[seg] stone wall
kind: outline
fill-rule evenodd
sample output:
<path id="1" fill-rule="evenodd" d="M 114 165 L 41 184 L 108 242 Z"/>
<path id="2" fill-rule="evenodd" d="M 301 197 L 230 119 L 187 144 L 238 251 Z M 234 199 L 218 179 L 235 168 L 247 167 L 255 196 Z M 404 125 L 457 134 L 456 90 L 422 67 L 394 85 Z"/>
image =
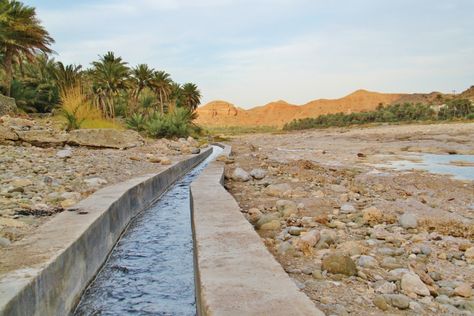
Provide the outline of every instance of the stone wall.
<path id="1" fill-rule="evenodd" d="M 15 101 L 15 99 L 7 97 L 1 94 L 0 95 L 0 116 L 4 116 L 3 115 L 15 113 L 17 111 L 17 107 Z"/>

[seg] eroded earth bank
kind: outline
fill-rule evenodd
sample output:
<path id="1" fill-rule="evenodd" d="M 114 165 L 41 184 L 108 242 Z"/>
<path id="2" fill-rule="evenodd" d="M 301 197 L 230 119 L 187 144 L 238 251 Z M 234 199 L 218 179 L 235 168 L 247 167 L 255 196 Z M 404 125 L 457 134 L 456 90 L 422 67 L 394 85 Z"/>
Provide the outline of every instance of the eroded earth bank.
<path id="1" fill-rule="evenodd" d="M 474 152 L 474 124 L 384 126 L 369 128 L 331 129 L 276 135 L 265 134 L 240 137 L 232 140 L 233 158 L 226 161 L 226 187 L 238 201 L 242 211 L 255 228 L 270 251 L 302 290 L 328 315 L 376 315 L 380 314 L 415 315 L 472 315 L 474 311 L 474 189 L 472 156 Z M 385 165 L 402 160 L 414 162 L 422 161 L 423 153 L 454 157 L 448 165 L 463 168 L 459 178 L 417 170 L 397 170 Z"/>

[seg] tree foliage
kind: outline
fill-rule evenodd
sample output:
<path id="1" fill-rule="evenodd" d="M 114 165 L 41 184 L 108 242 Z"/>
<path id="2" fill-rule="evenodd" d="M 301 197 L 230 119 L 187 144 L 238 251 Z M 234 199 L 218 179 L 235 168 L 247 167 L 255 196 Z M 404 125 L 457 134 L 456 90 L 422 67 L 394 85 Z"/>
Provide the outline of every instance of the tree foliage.
<path id="1" fill-rule="evenodd" d="M 11 96 L 11 88 L 13 80 L 13 64 L 17 63 L 21 63 L 22 59 L 34 60 L 37 55 L 38 51 L 45 53 L 52 53 L 50 46 L 54 41 L 49 34 L 41 24 L 38 18 L 34 7 L 27 6 L 20 2 L 15 0 L 0 0 L 0 50 L 2 54 L 2 67 L 4 71 L 4 91 L 7 96 Z"/>
<path id="2" fill-rule="evenodd" d="M 348 114 L 341 113 L 321 115 L 315 118 L 307 118 L 295 120 L 283 126 L 285 130 L 299 130 L 304 129 L 337 126 L 341 127 L 344 126 L 382 122 L 404 122 L 417 121 L 440 120 L 447 120 L 459 118 L 469 119 L 470 115 L 474 113 L 474 106 L 471 101 L 464 99 L 455 99 L 448 102 L 437 111 L 436 107 L 424 104 L 415 104 L 409 103 L 390 105 L 385 107 L 379 106 L 375 111 L 354 113 Z"/>

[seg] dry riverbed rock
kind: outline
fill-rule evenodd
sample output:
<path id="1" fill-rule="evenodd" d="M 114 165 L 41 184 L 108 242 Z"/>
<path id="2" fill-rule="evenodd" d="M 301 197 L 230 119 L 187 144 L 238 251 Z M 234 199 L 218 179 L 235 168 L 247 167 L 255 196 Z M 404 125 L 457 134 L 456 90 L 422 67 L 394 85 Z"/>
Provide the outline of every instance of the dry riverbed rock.
<path id="1" fill-rule="evenodd" d="M 245 182 L 250 180 L 250 176 L 246 171 L 241 168 L 237 168 L 233 171 L 232 176 L 232 180 L 237 181 Z"/>
<path id="2" fill-rule="evenodd" d="M 406 158 L 415 160 L 424 152 L 445 152 L 449 148 L 474 153 L 474 125 L 389 126 L 369 128 L 339 128 L 299 132 L 277 135 L 248 135 L 232 139 L 233 164 L 245 170 L 264 169 L 267 173 L 264 179 L 244 182 L 226 181 L 225 186 L 234 196 L 248 219 L 253 223 L 269 251 L 315 304 L 328 315 L 401 315 L 418 316 L 441 315 L 467 315 L 474 313 L 474 299 L 472 295 L 474 254 L 473 243 L 474 235 L 471 205 L 474 205 L 474 183 L 414 170 L 397 171 L 377 165 Z M 270 230 L 257 229 L 262 225 L 272 222 Z M 318 240 L 304 240 L 315 233 L 319 232 Z M 226 170 L 229 176 L 235 167 L 230 166 Z M 251 217 L 247 210 L 258 209 Z M 358 157 L 356 153 L 364 153 L 364 157 Z M 417 151 L 416 157 L 410 151 Z"/>
<path id="3" fill-rule="evenodd" d="M 107 148 L 122 149 L 126 149 L 141 146 L 144 142 L 142 137 L 137 132 L 129 130 L 103 129 L 78 129 L 70 132 L 67 137 L 67 142 L 73 145 L 91 147 Z"/>
<path id="4" fill-rule="evenodd" d="M 283 184 L 272 184 L 267 187 L 266 187 L 265 191 L 267 195 L 275 197 L 283 197 L 287 192 L 291 191 L 291 186 L 285 183 L 281 183 Z"/>
<path id="5" fill-rule="evenodd" d="M 357 273 L 357 269 L 355 264 L 353 260 L 349 256 L 339 252 L 335 252 L 329 254 L 323 258 L 322 263 L 322 269 L 330 273 L 335 274 L 341 274 L 349 276 L 356 275 Z"/>
<path id="6" fill-rule="evenodd" d="M 430 292 L 428 288 L 422 281 L 419 276 L 413 273 L 407 273 L 405 274 L 404 274 L 401 280 L 401 288 L 408 294 L 416 294 L 424 296 L 429 296 Z"/>
<path id="7" fill-rule="evenodd" d="M 262 169 L 258 168 L 257 169 L 253 169 L 250 173 L 250 174 L 253 178 L 257 180 L 261 180 L 265 178 L 266 174 L 266 171 Z"/>
<path id="8" fill-rule="evenodd" d="M 276 207 L 282 217 L 289 217 L 289 216 L 297 211 L 297 206 L 295 202 L 287 200 L 278 200 L 276 203 Z"/>

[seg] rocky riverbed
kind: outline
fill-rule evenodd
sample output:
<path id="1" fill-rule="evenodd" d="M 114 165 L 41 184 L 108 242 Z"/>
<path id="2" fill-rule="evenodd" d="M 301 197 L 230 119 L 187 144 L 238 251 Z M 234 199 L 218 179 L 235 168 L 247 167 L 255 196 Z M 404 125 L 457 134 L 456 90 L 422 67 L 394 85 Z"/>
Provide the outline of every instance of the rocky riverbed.
<path id="1" fill-rule="evenodd" d="M 0 253 L 8 247 L 14 247 L 14 242 L 33 232 L 37 227 L 58 213 L 73 207 L 78 202 L 103 187 L 145 174 L 158 173 L 169 165 L 199 152 L 200 143 L 191 138 L 174 141 L 168 140 L 146 140 L 130 131 L 98 130 L 80 130 L 80 133 L 68 134 L 58 131 L 49 126 L 43 126 L 32 120 L 4 117 L 0 121 L 0 129 L 16 135 L 29 134 L 28 138 L 12 140 L 4 138 L 0 140 Z M 67 139 L 69 138 L 85 144 L 81 146 L 71 146 L 63 142 L 58 143 L 57 139 Z M 113 149 L 123 147 L 129 149 Z"/>
<path id="2" fill-rule="evenodd" d="M 393 170 L 379 165 L 404 158 L 416 160 L 419 153 L 454 154 L 474 155 L 474 124 L 448 124 L 442 125 L 383 126 L 370 128 L 332 129 L 274 135 L 250 135 L 232 140 L 234 158 L 226 161 L 226 186 L 238 201 L 244 214 L 260 235 L 267 247 L 299 287 L 328 315 L 473 315 L 474 309 L 474 182 L 416 170 Z"/>

